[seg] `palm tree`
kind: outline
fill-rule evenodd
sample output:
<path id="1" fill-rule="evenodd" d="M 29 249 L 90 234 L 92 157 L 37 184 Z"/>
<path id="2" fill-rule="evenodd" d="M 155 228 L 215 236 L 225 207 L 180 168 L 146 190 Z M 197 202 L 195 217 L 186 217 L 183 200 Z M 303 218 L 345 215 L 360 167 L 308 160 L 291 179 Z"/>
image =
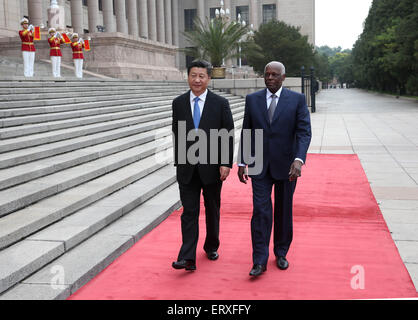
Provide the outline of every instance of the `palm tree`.
<path id="1" fill-rule="evenodd" d="M 210 61 L 214 68 L 222 66 L 224 60 L 238 56 L 237 49 L 239 41 L 249 31 L 248 27 L 234 21 L 230 23 L 225 19 L 217 18 L 210 20 L 206 19 L 206 23 L 204 23 L 197 17 L 194 22 L 194 31 L 186 32 L 184 34 L 189 43 L 195 47 L 191 48 L 186 48 L 182 49 L 185 53 L 198 59 L 202 59 Z"/>

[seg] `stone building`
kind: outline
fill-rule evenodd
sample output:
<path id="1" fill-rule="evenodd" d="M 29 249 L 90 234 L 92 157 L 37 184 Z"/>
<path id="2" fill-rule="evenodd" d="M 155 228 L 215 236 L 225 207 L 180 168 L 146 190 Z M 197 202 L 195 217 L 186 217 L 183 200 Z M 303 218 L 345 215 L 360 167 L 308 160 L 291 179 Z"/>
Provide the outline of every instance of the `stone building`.
<path id="1" fill-rule="evenodd" d="M 17 33 L 20 27 L 19 21 L 24 16 L 28 17 L 34 25 L 52 26 L 73 31 L 92 38 L 92 51 L 87 55 L 85 65 L 90 70 L 127 79 L 141 79 L 145 78 L 162 79 L 178 79 L 182 77 L 180 70 L 184 70 L 188 59 L 176 49 L 188 46 L 182 33 L 192 28 L 193 17 L 197 16 L 203 20 L 207 17 L 214 17 L 216 9 L 221 7 L 220 0 L 24 0 L 0 0 L 0 55 L 15 55 L 19 47 Z M 260 24 L 276 19 L 301 28 L 301 33 L 308 36 L 310 43 L 315 44 L 315 0 L 224 0 L 224 9 L 230 11 L 230 19 L 236 20 L 238 15 L 256 30 Z M 41 58 L 48 59 L 48 48 L 45 40 L 43 43 L 37 43 L 37 59 Z M 59 6 L 59 14 L 55 15 L 51 11 L 51 6 Z M 64 61 L 71 62 L 70 54 L 64 53 Z M 235 61 L 228 61 L 227 65 L 235 64 Z"/>

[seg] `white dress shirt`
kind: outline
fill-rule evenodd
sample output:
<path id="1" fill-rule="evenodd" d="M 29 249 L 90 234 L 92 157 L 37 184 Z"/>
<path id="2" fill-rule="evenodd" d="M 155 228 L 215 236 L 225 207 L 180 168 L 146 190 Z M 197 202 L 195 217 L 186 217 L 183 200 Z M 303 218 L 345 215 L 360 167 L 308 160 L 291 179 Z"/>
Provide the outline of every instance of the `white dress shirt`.
<path id="1" fill-rule="evenodd" d="M 270 89 L 266 89 L 266 93 L 267 107 L 267 111 L 271 103 L 272 99 L 273 92 L 272 94 L 269 90 Z M 277 99 L 276 103 L 276 107 L 277 106 L 283 87 L 279 87 L 281 88 L 275 93 Z"/>
<path id="2" fill-rule="evenodd" d="M 202 114 L 208 90 L 206 88 L 205 92 L 200 95 L 199 98 L 198 104 L 200 109 L 200 117 Z M 190 102 L 192 117 L 193 119 L 194 113 L 194 106 L 195 102 L 194 100 L 196 96 L 191 90 L 190 92 Z"/>

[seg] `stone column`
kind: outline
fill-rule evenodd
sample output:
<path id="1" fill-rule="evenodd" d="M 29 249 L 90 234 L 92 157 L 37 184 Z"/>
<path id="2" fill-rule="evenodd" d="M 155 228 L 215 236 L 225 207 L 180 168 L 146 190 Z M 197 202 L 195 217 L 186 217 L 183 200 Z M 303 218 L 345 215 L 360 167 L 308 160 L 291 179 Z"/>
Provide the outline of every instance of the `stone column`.
<path id="1" fill-rule="evenodd" d="M 103 23 L 106 30 L 106 32 L 116 32 L 116 27 L 114 23 L 113 14 L 113 0 L 102 0 L 103 8 Z"/>
<path id="2" fill-rule="evenodd" d="M 166 43 L 171 45 L 173 44 L 172 33 L 172 7 L 171 0 L 165 0 L 165 41 Z"/>
<path id="3" fill-rule="evenodd" d="M 165 21 L 164 16 L 165 18 L 164 7 L 164 0 L 156 0 L 157 23 L 157 40 L 160 42 L 164 43 L 165 41 Z"/>
<path id="4" fill-rule="evenodd" d="M 147 0 L 139 0 L 139 35 L 144 38 L 148 38 L 148 9 Z"/>
<path id="5" fill-rule="evenodd" d="M 40 26 L 43 22 L 43 1 L 41 0 L 28 0 L 28 7 L 29 23 L 35 26 Z"/>
<path id="6" fill-rule="evenodd" d="M 96 26 L 98 25 L 98 21 L 99 7 L 98 0 L 88 0 L 87 5 L 88 3 L 88 17 L 89 33 L 93 33 L 97 32 L 97 30 Z"/>
<path id="7" fill-rule="evenodd" d="M 172 0 L 172 21 L 173 45 L 179 47 L 179 20 L 178 16 L 179 8 L 179 0 Z M 179 68 L 180 66 L 180 52 L 176 52 L 176 67 Z"/>
<path id="8" fill-rule="evenodd" d="M 156 41 L 157 41 L 157 23 L 156 16 L 157 18 L 156 5 L 155 0 L 148 0 L 148 18 L 149 25 L 148 23 L 149 35 L 149 39 Z"/>
<path id="9" fill-rule="evenodd" d="M 197 0 L 197 15 L 202 22 L 205 22 L 205 7 L 204 0 Z"/>
<path id="10" fill-rule="evenodd" d="M 256 0 L 251 0 L 250 3 L 249 11 L 250 19 L 250 24 L 252 24 L 254 25 L 254 29 L 258 29 L 259 25 L 258 18 L 258 10 L 259 12 L 258 1 Z"/>
<path id="11" fill-rule="evenodd" d="M 178 46 L 179 46 L 179 24 L 178 11 L 179 7 L 178 0 L 173 0 L 172 3 L 172 23 L 173 29 L 172 27 L 173 41 L 173 45 Z"/>
<path id="12" fill-rule="evenodd" d="M 228 8 L 230 16 L 230 21 L 232 21 L 236 20 L 235 13 L 232 12 L 232 5 L 231 0 L 224 0 L 224 4 L 225 12 Z M 227 67 L 232 67 L 230 66 L 235 65 L 234 60 L 235 62 L 235 58 L 230 58 L 226 60 L 225 63 Z"/>
<path id="13" fill-rule="evenodd" d="M 117 32 L 123 33 L 127 34 L 128 32 L 126 22 L 126 10 L 125 1 L 119 0 L 115 2 L 116 19 L 117 25 Z"/>
<path id="14" fill-rule="evenodd" d="M 64 7 L 60 7 L 58 4 L 57 0 L 51 0 L 51 3 L 47 10 L 48 16 L 48 21 L 49 27 L 52 27 L 58 29 L 56 30 L 61 30 L 65 29 L 65 22 Z"/>
<path id="15" fill-rule="evenodd" d="M 71 13 L 72 27 L 74 32 L 80 34 L 84 33 L 83 32 L 83 15 L 82 0 L 71 0 Z"/>
<path id="16" fill-rule="evenodd" d="M 137 0 L 128 0 L 128 30 L 129 34 L 135 36 L 133 37 L 138 37 L 138 25 L 137 6 Z"/>

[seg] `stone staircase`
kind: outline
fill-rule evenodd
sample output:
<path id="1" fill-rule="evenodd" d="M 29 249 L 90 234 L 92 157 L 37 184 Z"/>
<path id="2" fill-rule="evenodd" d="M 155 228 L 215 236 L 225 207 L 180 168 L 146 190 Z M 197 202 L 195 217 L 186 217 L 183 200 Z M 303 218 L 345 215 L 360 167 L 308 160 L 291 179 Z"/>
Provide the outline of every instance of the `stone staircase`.
<path id="1" fill-rule="evenodd" d="M 7 80 L 13 77 L 21 80 L 25 79 L 24 75 L 23 60 L 21 53 L 17 51 L 17 55 L 13 57 L 7 56 L 0 56 L 0 79 Z M 52 76 L 52 68 L 50 60 L 44 60 L 36 59 L 34 66 L 34 77 L 30 80 L 37 79 L 54 79 Z M 68 79 L 77 80 L 74 73 L 74 64 L 66 62 L 61 62 L 61 80 Z M 90 80 L 98 78 L 105 79 L 109 79 L 111 78 L 102 75 L 96 74 L 92 72 L 88 71 L 84 67 L 83 78 L 86 79 L 90 79 Z"/>
<path id="2" fill-rule="evenodd" d="M 0 300 L 15 299 L 64 299 L 84 285 L 181 205 L 172 162 L 171 113 L 171 100 L 188 89 L 186 82 L 129 81 L 86 79 L 82 81 L 69 80 L 65 81 L 0 81 Z M 229 100 L 237 129 L 242 123 L 244 100 L 240 97 L 218 92 Z"/>

